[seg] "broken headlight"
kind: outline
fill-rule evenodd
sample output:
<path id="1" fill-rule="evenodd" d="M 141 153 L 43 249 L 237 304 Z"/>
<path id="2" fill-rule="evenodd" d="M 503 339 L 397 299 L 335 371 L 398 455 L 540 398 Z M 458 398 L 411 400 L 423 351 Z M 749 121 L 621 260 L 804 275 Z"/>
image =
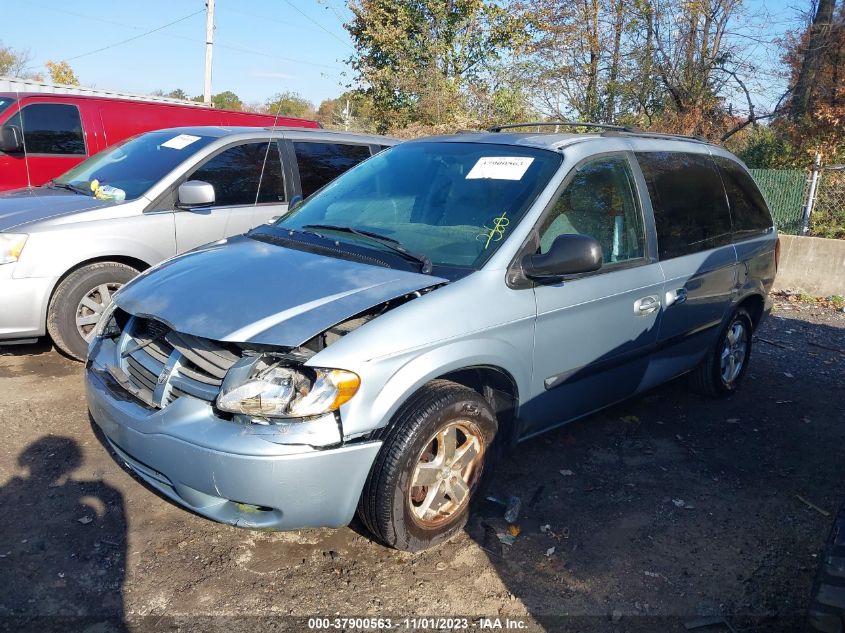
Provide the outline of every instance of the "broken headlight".
<path id="1" fill-rule="evenodd" d="M 121 329 L 114 316 L 117 306 L 113 299 L 102 312 L 95 326 L 93 339 L 100 338 L 112 338 L 116 337 L 121 333 Z"/>
<path id="2" fill-rule="evenodd" d="M 334 411 L 354 396 L 361 381 L 356 374 L 344 370 L 289 366 L 287 361 L 269 355 L 245 357 L 231 367 L 223 381 L 217 400 L 217 407 L 224 411 L 262 417 L 295 418 L 313 417 Z"/>

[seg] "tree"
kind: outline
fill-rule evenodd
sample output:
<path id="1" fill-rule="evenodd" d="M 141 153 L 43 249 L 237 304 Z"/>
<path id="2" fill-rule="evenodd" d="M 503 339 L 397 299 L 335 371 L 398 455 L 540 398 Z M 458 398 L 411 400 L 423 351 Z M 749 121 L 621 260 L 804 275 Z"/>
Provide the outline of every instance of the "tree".
<path id="1" fill-rule="evenodd" d="M 812 110 L 813 103 L 814 89 L 819 77 L 821 67 L 825 62 L 825 58 L 832 41 L 831 32 L 832 30 L 835 0 L 818 0 L 818 7 L 807 34 L 801 39 L 802 49 L 800 54 L 801 64 L 798 71 L 790 104 L 790 115 L 793 120 L 797 120 Z"/>
<path id="2" fill-rule="evenodd" d="M 753 96 L 770 88 L 755 79 L 757 69 L 749 62 L 751 46 L 765 36 L 762 24 L 755 24 L 739 0 L 610 0 L 535 0 L 525 6 L 531 16 L 532 34 L 528 67 L 536 100 L 551 117 L 631 124 L 670 132 L 707 135 L 715 139 L 729 137 L 753 122 L 773 116 L 774 112 L 757 112 Z"/>
<path id="3" fill-rule="evenodd" d="M 333 128 L 359 132 L 371 132 L 375 131 L 373 119 L 373 109 L 372 104 L 366 95 L 360 92 L 348 91 L 333 99 L 327 99 L 321 102 L 316 113 L 317 120 L 326 128 Z"/>
<path id="4" fill-rule="evenodd" d="M 69 64 L 65 61 L 60 61 L 56 62 L 48 60 L 45 65 L 52 83 L 75 86 L 80 85 L 80 81 Z"/>
<path id="5" fill-rule="evenodd" d="M 356 53 L 350 60 L 363 91 L 372 102 L 377 128 L 381 131 L 415 122 L 426 124 L 448 123 L 467 115 L 467 90 L 470 84 L 481 81 L 485 71 L 508 51 L 516 49 L 523 40 L 519 17 L 492 0 L 352 0 L 349 5 L 354 17 L 345 27 L 353 38 Z"/>
<path id="6" fill-rule="evenodd" d="M 0 42 L 0 76 L 18 77 L 22 78 L 31 76 L 31 74 L 27 74 L 26 71 L 32 60 L 32 55 L 30 51 L 26 50 L 17 50 L 3 46 Z"/>
<path id="7" fill-rule="evenodd" d="M 212 96 L 212 103 L 215 108 L 234 110 L 240 111 L 244 109 L 244 105 L 238 96 L 233 91 L 225 91 Z"/>
<path id="8" fill-rule="evenodd" d="M 813 20 L 802 32 L 789 34 L 783 41 L 785 51 L 784 60 L 790 72 L 791 81 L 794 88 L 786 115 L 775 120 L 772 127 L 795 148 L 793 162 L 798 165 L 805 166 L 817 151 L 821 152 L 826 162 L 845 161 L 845 3 L 842 3 L 830 18 L 823 41 L 818 50 L 813 51 L 811 41 L 818 40 L 819 25 L 817 11 Z M 814 58 L 811 64 L 806 61 L 811 52 Z"/>
<path id="9" fill-rule="evenodd" d="M 292 91 L 286 91 L 281 93 L 278 93 L 265 102 L 263 109 L 266 113 L 280 116 L 284 116 L 313 119 L 316 115 L 315 108 L 312 103 L 297 93 Z"/>

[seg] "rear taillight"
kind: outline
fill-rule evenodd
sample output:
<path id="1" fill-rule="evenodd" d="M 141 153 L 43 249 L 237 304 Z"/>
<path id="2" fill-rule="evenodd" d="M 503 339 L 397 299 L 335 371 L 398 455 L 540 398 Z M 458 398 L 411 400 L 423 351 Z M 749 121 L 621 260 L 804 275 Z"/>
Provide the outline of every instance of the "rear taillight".
<path id="1" fill-rule="evenodd" d="M 780 237 L 778 237 L 776 242 L 775 251 L 775 266 L 777 272 L 780 256 L 781 244 Z"/>

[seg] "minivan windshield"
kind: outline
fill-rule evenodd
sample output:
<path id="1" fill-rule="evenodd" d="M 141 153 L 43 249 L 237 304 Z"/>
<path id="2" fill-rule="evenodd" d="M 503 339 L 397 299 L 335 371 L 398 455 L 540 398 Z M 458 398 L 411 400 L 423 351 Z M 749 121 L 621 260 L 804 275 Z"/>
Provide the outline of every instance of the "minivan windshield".
<path id="1" fill-rule="evenodd" d="M 109 186 L 124 193 L 116 199 L 132 200 L 139 197 L 175 167 L 215 139 L 214 137 L 178 133 L 171 130 L 150 132 L 132 138 L 111 147 L 91 157 L 52 181 L 54 186 L 62 186 L 87 195 L 97 195 L 95 190 L 99 187 Z M 114 198 L 114 190 L 105 189 L 109 193 L 103 197 Z"/>
<path id="2" fill-rule="evenodd" d="M 340 241 L 351 240 L 364 246 L 368 241 L 367 232 L 388 238 L 410 252 L 428 259 L 434 265 L 478 269 L 506 239 L 561 164 L 562 156 L 552 151 L 510 145 L 433 141 L 420 141 L 394 146 L 355 167 L 307 199 L 303 205 L 278 221 L 276 225 L 282 228 L 315 232 Z M 380 248 L 384 240 L 372 239 L 373 248 Z"/>

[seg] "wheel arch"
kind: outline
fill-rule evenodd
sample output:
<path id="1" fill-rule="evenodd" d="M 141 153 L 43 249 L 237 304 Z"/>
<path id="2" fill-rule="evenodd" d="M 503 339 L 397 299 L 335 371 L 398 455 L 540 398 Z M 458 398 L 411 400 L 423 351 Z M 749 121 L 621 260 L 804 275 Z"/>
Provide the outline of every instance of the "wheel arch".
<path id="1" fill-rule="evenodd" d="M 765 301 L 763 296 L 754 292 L 742 299 L 736 308 L 743 308 L 748 312 L 752 322 L 752 329 L 755 330 L 762 319 L 765 307 Z"/>
<path id="2" fill-rule="evenodd" d="M 123 264 L 134 268 L 141 273 L 152 265 L 138 258 L 124 255 L 115 255 L 113 256 L 100 256 L 81 261 L 66 270 L 56 281 L 50 293 L 50 297 L 48 303 L 48 309 L 56 290 L 65 279 L 78 270 L 86 266 L 99 263 L 113 262 Z"/>
<path id="3" fill-rule="evenodd" d="M 486 399 L 495 412 L 499 426 L 499 436 L 504 439 L 504 444 L 509 446 L 515 443 L 518 434 L 516 421 L 519 403 L 519 393 L 517 383 L 511 374 L 501 367 L 490 365 L 475 365 L 447 372 L 435 378 L 454 382 L 476 391 Z"/>

